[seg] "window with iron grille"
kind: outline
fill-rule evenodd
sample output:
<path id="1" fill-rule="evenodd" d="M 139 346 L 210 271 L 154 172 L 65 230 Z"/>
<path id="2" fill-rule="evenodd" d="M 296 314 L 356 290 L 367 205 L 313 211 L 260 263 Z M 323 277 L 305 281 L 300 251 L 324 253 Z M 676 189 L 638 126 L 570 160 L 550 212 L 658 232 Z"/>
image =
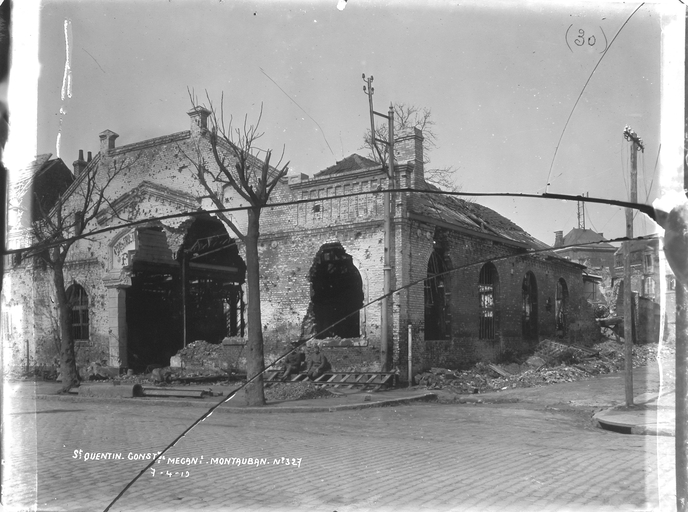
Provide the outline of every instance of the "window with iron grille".
<path id="1" fill-rule="evenodd" d="M 83 287 L 75 283 L 67 289 L 67 295 L 71 308 L 71 319 L 72 335 L 74 340 L 89 340 L 89 322 L 88 297 Z"/>
<path id="2" fill-rule="evenodd" d="M 495 266 L 491 263 L 487 263 L 482 268 L 479 275 L 478 292 L 480 307 L 479 339 L 495 339 L 495 318 L 496 314 L 495 305 L 495 299 L 498 276 Z"/>

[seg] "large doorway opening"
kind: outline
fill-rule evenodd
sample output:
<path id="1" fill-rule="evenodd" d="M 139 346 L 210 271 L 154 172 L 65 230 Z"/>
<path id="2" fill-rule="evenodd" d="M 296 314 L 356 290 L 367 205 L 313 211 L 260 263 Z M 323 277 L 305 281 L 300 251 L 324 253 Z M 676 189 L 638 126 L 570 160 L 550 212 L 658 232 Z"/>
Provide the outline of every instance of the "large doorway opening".
<path id="1" fill-rule="evenodd" d="M 137 230 L 137 246 L 131 267 L 132 286 L 126 291 L 126 313 L 128 366 L 138 372 L 157 366 L 168 366 L 171 359 L 185 344 L 198 340 L 204 340 L 210 343 L 219 343 L 227 336 L 243 336 L 245 327 L 242 283 L 245 277 L 245 265 L 234 242 L 228 235 L 221 222 L 208 216 L 197 218 L 190 226 L 183 243 L 174 259 L 162 228 L 141 228 Z"/>
<path id="2" fill-rule="evenodd" d="M 317 254 L 310 273 L 311 287 L 311 297 L 316 331 L 319 339 L 337 336 L 341 338 L 357 338 L 361 336 L 360 323 L 360 310 L 363 305 L 364 296 L 361 276 L 354 264 L 352 258 L 339 243 L 324 244 Z"/>
<path id="3" fill-rule="evenodd" d="M 198 217 L 189 228 L 182 248 L 177 255 L 183 270 L 185 286 L 186 343 L 201 340 L 211 343 L 220 343 L 224 337 L 235 336 L 243 337 L 245 333 L 244 304 L 243 284 L 245 279 L 245 264 L 239 254 L 237 245 L 227 233 L 224 226 L 220 221 L 210 217 Z"/>
<path id="4" fill-rule="evenodd" d="M 147 228 L 137 230 L 138 247 L 131 268 L 131 286 L 126 291 L 126 310 L 128 367 L 137 372 L 142 372 L 151 366 L 167 366 L 170 359 L 182 345 L 182 325 L 179 271 L 166 244 L 166 238 L 161 229 Z M 157 247 L 152 251 L 146 251 L 152 247 Z"/>
<path id="5" fill-rule="evenodd" d="M 527 271 L 524 277 L 522 285 L 522 298 L 523 302 L 522 317 L 522 332 L 524 340 L 538 340 L 538 317 L 537 286 L 536 279 L 532 271 Z"/>

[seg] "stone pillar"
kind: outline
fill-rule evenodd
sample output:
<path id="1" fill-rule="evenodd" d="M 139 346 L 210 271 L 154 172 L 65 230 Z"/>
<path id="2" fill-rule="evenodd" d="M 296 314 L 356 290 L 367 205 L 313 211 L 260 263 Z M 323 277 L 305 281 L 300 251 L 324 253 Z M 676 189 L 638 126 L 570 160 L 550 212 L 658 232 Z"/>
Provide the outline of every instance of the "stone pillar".
<path id="1" fill-rule="evenodd" d="M 126 287 L 107 287 L 108 307 L 109 339 L 109 365 L 119 367 L 128 367 L 127 350 L 126 300 Z"/>

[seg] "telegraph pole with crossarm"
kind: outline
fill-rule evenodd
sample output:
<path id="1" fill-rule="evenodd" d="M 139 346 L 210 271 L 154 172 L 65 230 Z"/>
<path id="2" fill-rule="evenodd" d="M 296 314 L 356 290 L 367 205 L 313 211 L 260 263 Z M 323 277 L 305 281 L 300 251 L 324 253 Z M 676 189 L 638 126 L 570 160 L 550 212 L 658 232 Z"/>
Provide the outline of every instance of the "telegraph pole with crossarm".
<path id="1" fill-rule="evenodd" d="M 383 297 L 381 301 L 380 357 L 381 367 L 382 372 L 390 371 L 392 366 L 392 346 L 390 338 L 391 314 L 390 301 L 392 286 L 392 269 L 390 257 L 393 246 L 393 228 L 392 221 L 394 213 L 391 208 L 394 203 L 392 192 L 384 191 L 383 196 L 384 229 L 383 288 Z M 376 112 L 373 107 L 373 97 L 374 90 L 372 86 L 373 76 L 367 78 L 364 73 L 362 77 L 365 83 L 362 90 L 367 94 L 369 101 L 371 132 L 371 145 L 384 168 L 384 161 L 383 154 L 378 148 L 377 143 L 386 145 L 388 161 L 387 170 L 387 190 L 394 189 L 394 111 L 391 104 L 387 115 Z M 374 115 L 387 119 L 388 125 L 388 141 L 376 138 Z"/>

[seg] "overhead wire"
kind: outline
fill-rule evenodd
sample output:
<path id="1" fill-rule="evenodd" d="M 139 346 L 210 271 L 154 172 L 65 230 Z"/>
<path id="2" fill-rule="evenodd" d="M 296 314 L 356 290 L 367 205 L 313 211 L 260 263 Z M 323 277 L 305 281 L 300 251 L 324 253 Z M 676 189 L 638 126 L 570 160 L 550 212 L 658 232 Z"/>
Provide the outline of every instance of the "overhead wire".
<path id="1" fill-rule="evenodd" d="M 638 210 L 654 219 L 654 208 L 649 205 L 620 200 L 553 193 L 536 194 L 499 192 L 483 192 L 447 191 L 439 189 L 427 189 L 397 188 L 384 191 L 377 190 L 356 192 L 325 198 L 320 197 L 299 199 L 277 203 L 269 203 L 262 207 L 268 209 L 323 201 L 323 199 L 340 199 L 368 195 L 375 195 L 383 193 L 419 193 L 431 195 L 444 195 L 462 197 L 510 197 L 576 201 L 605 204 Z M 38 252 L 67 243 L 115 230 L 174 219 L 186 217 L 194 217 L 217 213 L 228 213 L 250 210 L 251 206 L 198 210 L 146 218 L 106 227 L 59 240 L 12 249 L 3 248 L 0 254 L 5 255 L 24 253 L 28 251 Z"/>
<path id="2" fill-rule="evenodd" d="M 579 94 L 564 125 L 562 132 L 556 145 L 547 178 L 545 191 L 547 191 L 550 184 L 550 180 L 555 160 L 562 140 L 571 119 L 580 100 L 595 72 L 611 47 L 619 35 L 626 25 L 635 14 L 644 4 L 644 1 L 631 13 L 616 33 L 591 72 Z"/>

